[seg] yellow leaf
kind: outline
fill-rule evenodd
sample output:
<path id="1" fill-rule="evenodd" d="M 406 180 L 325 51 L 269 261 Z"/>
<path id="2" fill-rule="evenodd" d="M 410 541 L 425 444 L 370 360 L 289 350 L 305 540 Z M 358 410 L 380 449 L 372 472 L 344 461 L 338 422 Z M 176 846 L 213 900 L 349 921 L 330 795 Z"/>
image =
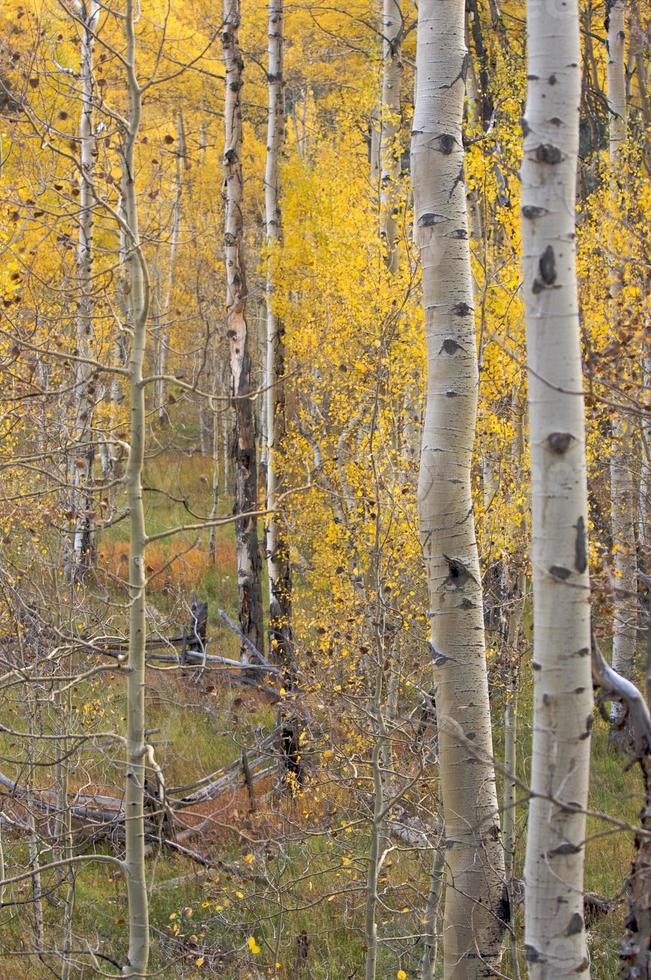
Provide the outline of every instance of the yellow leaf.
<path id="1" fill-rule="evenodd" d="M 408 980 L 408 976 L 406 972 L 401 969 L 397 971 L 396 976 L 396 980 Z"/>
<path id="2" fill-rule="evenodd" d="M 205 961 L 203 957 L 202 957 L 195 959 L 195 963 L 199 968 L 203 965 Z"/>
<path id="3" fill-rule="evenodd" d="M 244 856 L 243 861 L 247 864 L 249 865 L 254 863 L 255 859 L 254 855 L 252 853 L 248 853 L 248 854 Z"/>
<path id="4" fill-rule="evenodd" d="M 258 955 L 261 951 L 261 949 L 257 943 L 254 936 L 250 936 L 248 940 L 248 945 L 250 952 L 254 955 Z"/>

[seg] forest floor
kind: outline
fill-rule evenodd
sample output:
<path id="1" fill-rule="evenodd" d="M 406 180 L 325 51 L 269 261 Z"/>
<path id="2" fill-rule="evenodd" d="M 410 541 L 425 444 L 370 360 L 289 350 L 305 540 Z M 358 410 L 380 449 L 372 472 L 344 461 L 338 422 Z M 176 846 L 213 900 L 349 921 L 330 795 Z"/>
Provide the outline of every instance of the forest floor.
<path id="1" fill-rule="evenodd" d="M 305 751 L 312 779 L 293 796 L 275 773 L 256 783 L 253 802 L 242 780 L 221 796 L 183 811 L 184 842 L 196 859 L 153 847 L 148 866 L 152 944 L 151 976 L 178 978 L 217 976 L 227 979 L 264 977 L 351 980 L 364 975 L 367 834 L 338 781 L 320 773 L 318 745 Z M 264 695 L 226 682 L 216 670 L 148 668 L 147 721 L 168 786 L 183 785 L 228 765 L 276 725 L 276 709 Z M 216 614 L 222 608 L 236 619 L 237 590 L 232 525 L 219 529 L 215 566 L 208 564 L 206 532 L 199 541 L 190 532 L 149 551 L 150 601 L 162 620 L 187 622 L 191 592 L 209 601 L 209 652 L 236 658 L 240 642 Z M 612 911 L 587 918 L 594 979 L 605 980 L 618 976 L 617 952 L 625 924 L 621 890 L 633 853 L 632 837 L 594 816 L 589 819 L 585 890 L 618 902 Z M 77 873 L 74 935 L 80 957 L 72 976 L 82 978 L 100 975 L 84 955 L 89 947 L 117 962 L 125 956 L 127 934 L 126 907 L 122 879 L 102 866 L 90 864 Z M 594 729 L 590 807 L 595 811 L 636 824 L 641 803 L 638 771 L 623 772 L 625 759 L 609 747 L 606 723 L 597 720 Z M 52 958 L 31 956 L 30 881 L 14 886 L 12 897 L 27 904 L 0 908 L 0 976 L 10 979 L 58 977 L 58 966 Z M 427 884 L 425 862 L 397 849 L 389 863 L 394 887 L 380 918 L 380 934 L 387 938 L 418 934 L 423 891 Z M 150 464 L 146 481 L 209 511 L 210 464 L 199 456 L 179 457 L 177 466 Z M 121 681 L 103 679 L 86 685 L 75 700 L 81 727 L 122 730 L 125 695 Z M 121 796 L 121 751 L 84 749 L 82 760 L 70 777 L 71 789 Z M 147 494 L 147 530 L 152 534 L 190 519 L 184 506 L 157 492 Z M 382 943 L 377 977 L 391 978 L 402 968 L 410 978 L 418 975 L 419 954 L 416 942 L 397 958 L 395 942 Z M 100 568 L 120 577 L 127 548 L 120 524 L 100 545 Z M 519 776 L 526 785 L 529 742 L 530 693 L 526 681 L 521 692 L 518 748 Z M 46 937 L 51 948 L 61 927 L 61 890 L 44 903 Z M 5 832 L 4 851 L 8 875 L 27 863 L 27 844 Z M 526 807 L 518 808 L 517 874 L 521 874 Z M 13 776 L 11 738 L 1 737 L 2 771 Z M 527 974 L 522 959 L 516 971 L 507 952 L 502 974 L 513 979 Z M 495 749 L 499 758 L 502 739 L 498 711 L 495 723 Z M 110 961 L 103 960 L 104 975 L 116 975 Z M 20 720 L 20 706 L 11 708 L 13 724 Z M 184 548 L 191 549 L 170 564 L 171 556 Z"/>

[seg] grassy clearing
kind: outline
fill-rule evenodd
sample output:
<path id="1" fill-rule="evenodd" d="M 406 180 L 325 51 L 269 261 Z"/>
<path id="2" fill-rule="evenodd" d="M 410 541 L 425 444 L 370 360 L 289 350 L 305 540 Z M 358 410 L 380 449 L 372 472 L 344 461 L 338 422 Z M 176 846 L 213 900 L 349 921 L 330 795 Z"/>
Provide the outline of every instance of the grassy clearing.
<path id="1" fill-rule="evenodd" d="M 351 828 L 349 820 L 357 815 L 343 785 L 329 782 L 325 771 L 294 798 L 274 791 L 272 780 L 258 789 L 258 809 L 252 814 L 243 786 L 219 801 L 210 814 L 200 807 L 190 820 L 205 821 L 205 829 L 187 844 L 208 857 L 232 864 L 231 870 L 207 869 L 167 851 L 152 855 L 148 869 L 151 893 L 152 972 L 166 978 L 191 978 L 208 975 L 233 980 L 263 976 L 296 978 L 305 960 L 307 977 L 324 978 L 362 977 L 365 951 L 364 919 L 367 831 L 363 820 Z M 168 785 L 183 785 L 233 761 L 258 732 L 266 732 L 275 724 L 275 710 L 261 698 L 225 683 L 219 672 L 152 668 L 148 669 L 147 720 Z M 239 641 L 216 614 L 221 607 L 236 619 L 237 593 L 232 524 L 218 529 L 216 565 L 207 562 L 207 533 L 186 532 L 149 548 L 151 628 L 167 630 L 189 621 L 189 595 L 194 590 L 209 601 L 209 652 L 238 656 Z M 378 977 L 394 977 L 399 968 L 416 977 L 421 955 L 417 941 L 403 938 L 420 934 L 429 856 L 392 852 L 384 870 Z M 124 957 L 127 938 L 125 893 L 120 875 L 91 863 L 78 872 L 74 926 L 76 949 L 92 948 L 118 962 Z M 170 495 L 146 494 L 149 533 L 193 521 L 210 510 L 208 461 L 180 454 L 177 458 L 149 462 L 145 485 L 164 485 Z M 641 801 L 641 783 L 636 771 L 623 772 L 623 758 L 609 747 L 605 722 L 597 721 L 594 732 L 590 805 L 593 809 L 636 824 Z M 32 957 L 31 883 L 27 881 L 12 889 L 12 898 L 27 904 L 0 909 L 0 976 L 18 979 L 51 977 L 50 963 Z M 611 899 L 618 895 L 632 856 L 632 835 L 613 831 L 596 817 L 589 820 L 585 887 Z M 72 712 L 75 731 L 124 729 L 124 691 L 121 683 L 105 675 L 74 688 Z M 72 761 L 71 788 L 97 787 L 122 795 L 122 748 L 117 744 L 84 747 Z M 588 923 L 594 977 L 605 980 L 618 976 L 617 948 L 623 932 L 624 908 L 621 904 L 614 913 Z M 126 526 L 118 524 L 105 535 L 100 545 L 103 586 L 117 602 L 122 597 Z M 529 763 L 531 689 L 526 664 L 522 673 L 517 773 L 526 783 Z M 62 889 L 44 903 L 47 946 L 59 941 Z M 2 770 L 18 776 L 23 749 L 9 733 L 0 735 Z M 5 858 L 9 875 L 27 864 L 27 844 L 5 832 Z M 5 717 L 18 729 L 25 730 L 25 705 L 16 700 L 8 705 Z M 495 752 L 502 757 L 501 695 L 494 692 Z M 522 874 L 526 809 L 518 812 L 517 874 Z M 46 731 L 55 731 L 52 704 L 38 704 L 39 725 Z M 73 974 L 81 978 L 97 975 L 84 957 Z M 305 747 L 316 774 L 323 746 Z M 39 769 L 39 786 L 51 785 L 51 769 Z M 508 977 L 514 973 L 507 954 L 503 968 Z M 46 887 L 55 884 L 54 877 L 43 876 Z"/>

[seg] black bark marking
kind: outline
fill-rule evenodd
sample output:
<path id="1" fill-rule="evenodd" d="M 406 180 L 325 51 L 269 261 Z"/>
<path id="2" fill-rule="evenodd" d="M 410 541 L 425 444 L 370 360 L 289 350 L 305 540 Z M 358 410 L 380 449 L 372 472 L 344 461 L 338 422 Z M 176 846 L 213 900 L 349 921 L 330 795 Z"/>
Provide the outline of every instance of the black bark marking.
<path id="1" fill-rule="evenodd" d="M 458 393 L 452 390 L 448 390 L 445 394 L 447 398 L 454 398 L 458 396 Z"/>
<path id="2" fill-rule="evenodd" d="M 587 550 L 585 524 L 583 517 L 581 516 L 577 519 L 576 529 L 575 552 L 575 569 L 580 574 L 586 571 L 587 565 Z"/>
<path id="3" fill-rule="evenodd" d="M 453 355 L 456 351 L 461 349 L 461 345 L 458 344 L 455 340 L 451 338 L 447 338 L 443 343 L 439 353 L 444 352 L 449 355 Z"/>
<path id="4" fill-rule="evenodd" d="M 458 316 L 466 316 L 471 315 L 473 311 L 471 306 L 464 302 L 460 302 L 453 307 L 452 310 L 453 313 Z"/>
<path id="5" fill-rule="evenodd" d="M 457 587 L 463 585 L 466 579 L 473 577 L 463 562 L 458 559 L 449 557 L 444 554 L 443 557 L 447 562 L 449 570 L 448 581 L 450 581 L 457 584 Z"/>
<path id="6" fill-rule="evenodd" d="M 453 239 L 462 240 L 468 240 L 468 231 L 464 228 L 460 228 L 455 230 L 451 233 L 449 237 Z"/>
<path id="7" fill-rule="evenodd" d="M 451 660 L 451 658 L 436 649 L 432 643 L 428 641 L 428 644 L 432 658 L 432 662 L 435 666 L 439 667 L 443 666 Z"/>
<path id="8" fill-rule="evenodd" d="M 533 205 L 524 205 L 521 210 L 524 217 L 532 220 L 545 215 L 549 213 L 548 209 Z"/>
<path id="9" fill-rule="evenodd" d="M 439 137 L 439 146 L 440 152 L 444 155 L 450 155 L 454 149 L 455 139 L 453 135 L 449 134 L 441 134 Z"/>
<path id="10" fill-rule="evenodd" d="M 547 852 L 547 857 L 551 858 L 558 856 L 568 856 L 577 854 L 581 852 L 583 848 L 582 845 L 575 845 L 570 842 L 566 842 Z"/>
<path id="11" fill-rule="evenodd" d="M 575 912 L 571 918 L 565 933 L 567 937 L 578 934 L 582 932 L 584 925 L 583 918 L 579 912 Z"/>
<path id="12" fill-rule="evenodd" d="M 546 958 L 534 947 L 528 944 L 525 944 L 525 958 L 528 963 L 542 963 L 546 962 Z"/>
<path id="13" fill-rule="evenodd" d="M 523 136 L 526 137 L 531 131 L 528 123 L 524 115 L 520 120 Z"/>
<path id="14" fill-rule="evenodd" d="M 555 453 L 559 455 L 563 455 L 569 447 L 573 438 L 571 433 L 555 432 L 548 435 L 548 444 L 550 449 Z"/>
<path id="15" fill-rule="evenodd" d="M 557 82 L 557 78 L 555 74 L 551 74 L 548 79 L 548 82 L 550 86 L 554 86 Z"/>
<path id="16" fill-rule="evenodd" d="M 421 215 L 417 222 L 418 227 L 430 227 L 445 221 L 447 220 L 443 215 L 432 213 L 427 213 L 422 215 Z"/>
<path id="17" fill-rule="evenodd" d="M 553 565 L 548 569 L 551 575 L 558 580 L 563 581 L 567 580 L 571 574 L 571 570 L 563 566 Z"/>
<path id="18" fill-rule="evenodd" d="M 560 149 L 552 144 L 539 144 L 534 151 L 534 158 L 537 163 L 545 163 L 551 165 L 555 165 L 560 163 L 562 159 L 562 155 Z"/>
<path id="19" fill-rule="evenodd" d="M 556 279 L 555 252 L 552 246 L 548 245 L 539 260 L 539 272 L 543 283 L 548 286 L 553 284 Z"/>
<path id="20" fill-rule="evenodd" d="M 542 665 L 539 663 L 534 661 L 533 663 L 532 661 L 532 668 L 534 671 L 538 671 L 542 670 Z"/>
<path id="21" fill-rule="evenodd" d="M 501 896 L 495 911 L 496 917 L 502 922 L 506 924 L 511 923 L 511 910 L 509 892 L 505 883 L 502 887 Z"/>

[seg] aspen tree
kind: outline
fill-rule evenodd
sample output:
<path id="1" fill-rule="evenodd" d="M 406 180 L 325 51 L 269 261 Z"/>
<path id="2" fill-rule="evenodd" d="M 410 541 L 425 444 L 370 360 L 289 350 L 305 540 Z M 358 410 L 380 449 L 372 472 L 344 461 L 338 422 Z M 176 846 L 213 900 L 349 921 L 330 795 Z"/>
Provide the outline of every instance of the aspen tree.
<path id="1" fill-rule="evenodd" d="M 614 572 L 612 665 L 617 672 L 628 679 L 632 679 L 636 637 L 637 576 L 636 571 L 635 496 L 632 468 L 632 420 L 623 412 L 615 412 L 612 423 L 613 434 L 610 468 L 611 490 L 611 522 Z M 615 0 L 607 5 L 607 93 L 609 112 L 609 156 L 611 171 L 611 207 L 617 208 L 617 187 L 620 168 L 622 145 L 626 137 L 626 122 L 627 116 L 625 66 L 625 0 Z M 616 332 L 621 289 L 621 269 L 614 254 L 610 258 L 609 267 L 612 327 Z M 615 725 L 621 725 L 623 709 L 619 702 L 613 701 L 610 717 Z"/>
<path id="2" fill-rule="evenodd" d="M 147 332 L 149 289 L 146 267 L 140 241 L 134 152 L 140 125 L 142 106 L 142 89 L 137 79 L 135 20 L 133 0 L 126 0 L 125 19 L 126 46 L 125 63 L 127 75 L 129 107 L 122 141 L 123 199 L 131 321 L 133 333 L 128 366 L 128 383 L 130 407 L 130 447 L 125 477 L 129 517 L 129 623 L 127 705 L 127 768 L 125 802 L 125 867 L 128 901 L 129 948 L 127 960 L 122 972 L 123 976 L 140 976 L 146 973 L 149 954 L 148 900 L 145 869 L 144 794 L 145 765 L 149 748 L 145 742 L 145 653 L 146 649 L 145 566 L 146 536 L 142 484 L 146 419 L 143 369 Z"/>
<path id="3" fill-rule="evenodd" d="M 391 273 L 398 272 L 399 250 L 397 243 L 396 190 L 400 167 L 400 158 L 397 142 L 400 125 L 400 93 L 402 17 L 399 3 L 394 0 L 384 0 L 382 32 L 383 52 L 380 151 L 381 185 L 381 230 L 386 246 L 386 261 Z"/>
<path id="4" fill-rule="evenodd" d="M 166 369 L 169 338 L 169 326 L 170 308 L 174 285 L 176 258 L 180 239 L 181 221 L 181 208 L 183 189 L 183 174 L 186 163 L 185 132 L 183 114 L 179 109 L 176 120 L 175 173 L 175 189 L 172 210 L 172 224 L 170 236 L 168 280 L 161 311 L 163 322 L 158 339 L 158 361 L 156 373 L 162 376 L 166 373 Z M 167 411 L 165 405 L 165 380 L 161 377 L 157 383 L 156 405 L 159 421 L 164 422 L 167 418 Z"/>
<path id="5" fill-rule="evenodd" d="M 266 289 L 266 388 L 265 397 L 267 449 L 267 506 L 270 511 L 266 531 L 266 545 L 269 586 L 269 622 L 270 650 L 284 665 L 292 661 L 291 614 L 291 572 L 288 545 L 282 515 L 275 510 L 281 481 L 279 475 L 279 452 L 286 430 L 285 395 L 285 353 L 284 324 L 273 310 L 274 261 L 282 236 L 279 165 L 284 139 L 285 119 L 283 82 L 283 0 L 270 0 L 268 19 L 268 93 L 267 148 L 265 178 L 265 209 L 266 243 L 268 251 Z"/>
<path id="6" fill-rule="evenodd" d="M 522 247 L 527 330 L 528 386 L 532 480 L 532 552 L 534 615 L 534 710 L 530 805 L 525 870 L 525 941 L 529 975 L 536 980 L 589 976 L 583 909 L 585 814 L 588 792 L 593 699 L 590 658 L 590 600 L 587 552 L 587 502 L 584 409 L 575 259 L 575 205 L 581 83 L 578 3 L 570 0 L 552 8 L 532 0 L 527 3 L 528 84 L 522 169 Z"/>
<path id="7" fill-rule="evenodd" d="M 239 46 L 240 0 L 224 0 L 222 42 L 226 75 L 224 169 L 225 220 L 224 249 L 227 285 L 227 333 L 230 347 L 231 393 L 234 402 L 235 428 L 234 458 L 235 466 L 235 514 L 240 515 L 236 522 L 236 544 L 240 626 L 247 639 L 261 652 L 264 645 L 259 553 L 256 518 L 246 515 L 257 509 L 258 483 L 254 416 L 250 397 L 251 385 L 251 365 L 246 314 L 247 288 L 243 249 L 243 181 L 241 156 L 242 136 L 241 97 L 243 62 Z M 242 661 L 249 659 L 244 643 L 241 649 Z"/>
<path id="8" fill-rule="evenodd" d="M 411 154 L 417 242 L 421 252 L 428 363 L 428 385 L 418 493 L 421 531 L 429 584 L 431 639 L 440 748 L 440 786 L 444 820 L 447 881 L 443 930 L 444 976 L 450 980 L 487 976 L 500 961 L 503 925 L 498 914 L 503 885 L 504 856 L 500 840 L 485 657 L 481 581 L 472 506 L 470 479 L 478 393 L 478 376 L 463 164 L 462 124 L 467 56 L 464 33 L 464 4 L 459 0 L 425 0 L 418 7 L 417 78 Z"/>
<path id="9" fill-rule="evenodd" d="M 88 361 L 76 361 L 76 403 L 75 438 L 78 448 L 72 472 L 72 482 L 74 487 L 72 507 L 75 517 L 74 541 L 68 572 L 70 579 L 80 577 L 92 563 L 95 549 L 92 493 L 91 489 L 94 454 L 92 426 L 94 402 L 93 368 L 89 361 L 92 355 L 93 323 L 93 235 L 95 138 L 93 120 L 94 91 L 93 52 L 100 6 L 97 0 L 83 0 L 75 6 L 81 29 L 80 83 L 81 87 L 79 207 L 79 234 L 77 252 L 77 276 L 78 298 L 76 331 L 78 353 Z"/>

